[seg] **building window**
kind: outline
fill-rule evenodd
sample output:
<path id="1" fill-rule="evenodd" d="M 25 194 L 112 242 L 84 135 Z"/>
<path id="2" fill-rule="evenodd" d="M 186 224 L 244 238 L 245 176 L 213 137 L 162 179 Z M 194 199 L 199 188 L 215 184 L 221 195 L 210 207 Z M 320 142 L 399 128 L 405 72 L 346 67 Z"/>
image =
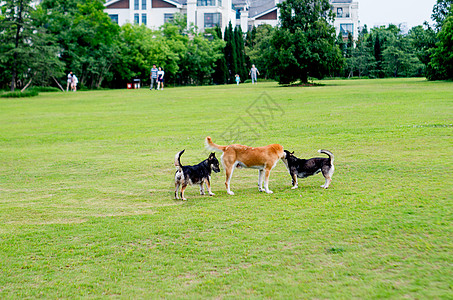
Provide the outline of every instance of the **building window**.
<path id="1" fill-rule="evenodd" d="M 205 28 L 209 28 L 216 27 L 216 26 L 221 27 L 221 14 L 219 13 L 205 13 L 204 16 L 204 26 Z"/>
<path id="2" fill-rule="evenodd" d="M 110 14 L 109 16 L 112 22 L 116 23 L 117 25 L 119 21 L 118 17 L 118 14 Z"/>
<path id="3" fill-rule="evenodd" d="M 147 0 L 142 0 L 142 10 L 146 10 L 147 8 Z"/>
<path id="4" fill-rule="evenodd" d="M 342 35 L 343 36 L 348 36 L 348 33 L 352 33 L 350 34 L 353 35 L 353 29 L 354 25 L 352 24 L 340 24 L 340 32 Z"/>
<path id="5" fill-rule="evenodd" d="M 341 8 L 337 8 L 337 12 L 336 15 L 338 18 L 342 18 L 343 16 L 343 8 L 339 7 Z"/>
<path id="6" fill-rule="evenodd" d="M 174 19 L 174 14 L 169 13 L 165 13 L 164 16 L 164 23 L 172 23 Z"/>
<path id="7" fill-rule="evenodd" d="M 139 24 L 139 15 L 140 14 L 136 13 L 134 15 L 134 24 Z"/>
<path id="8" fill-rule="evenodd" d="M 241 13 L 241 9 L 237 9 L 236 12 L 236 19 L 240 19 Z"/>
<path id="9" fill-rule="evenodd" d="M 197 6 L 215 6 L 215 0 L 197 0 Z"/>
<path id="10" fill-rule="evenodd" d="M 134 0 L 134 8 L 135 10 L 139 10 L 139 0 Z"/>
<path id="11" fill-rule="evenodd" d="M 144 14 L 142 14 L 142 23 L 143 25 L 147 25 L 147 16 L 144 12 Z"/>

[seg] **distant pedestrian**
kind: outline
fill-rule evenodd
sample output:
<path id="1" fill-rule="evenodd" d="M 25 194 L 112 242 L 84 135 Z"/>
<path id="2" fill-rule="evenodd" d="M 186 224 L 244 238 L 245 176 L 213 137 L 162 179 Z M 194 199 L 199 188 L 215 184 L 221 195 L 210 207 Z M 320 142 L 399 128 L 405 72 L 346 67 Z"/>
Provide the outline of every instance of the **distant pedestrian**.
<path id="1" fill-rule="evenodd" d="M 250 76 L 251 74 L 252 84 L 257 83 L 257 75 L 259 75 L 260 74 L 258 70 L 255 66 L 256 65 L 252 65 L 252 67 L 249 73 Z"/>
<path id="2" fill-rule="evenodd" d="M 240 77 L 237 73 L 235 76 L 235 79 L 238 86 L 240 82 Z"/>
<path id="3" fill-rule="evenodd" d="M 72 75 L 73 77 L 72 73 L 73 74 L 71 70 L 67 76 L 67 91 L 68 93 L 70 86 L 71 88 L 72 91 Z"/>
<path id="4" fill-rule="evenodd" d="M 72 76 L 72 85 L 71 83 L 72 91 L 74 92 L 78 91 L 77 90 L 78 79 L 74 73 Z"/>
<path id="5" fill-rule="evenodd" d="M 163 71 L 161 67 L 158 68 L 157 77 L 157 90 L 161 89 L 162 91 L 164 87 L 164 76 L 165 72 Z"/>
<path id="6" fill-rule="evenodd" d="M 150 90 L 154 89 L 152 88 L 156 89 L 157 87 L 158 81 L 157 83 L 158 73 L 158 69 L 157 69 L 155 64 L 153 64 L 153 66 L 150 71 L 150 77 L 151 81 Z"/>

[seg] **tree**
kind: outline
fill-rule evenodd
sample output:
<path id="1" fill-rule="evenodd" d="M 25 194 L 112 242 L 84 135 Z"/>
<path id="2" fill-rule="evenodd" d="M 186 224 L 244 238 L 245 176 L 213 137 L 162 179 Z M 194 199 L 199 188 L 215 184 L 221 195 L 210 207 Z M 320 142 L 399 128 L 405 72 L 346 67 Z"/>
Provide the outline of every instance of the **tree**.
<path id="1" fill-rule="evenodd" d="M 430 60 L 431 50 L 434 48 L 437 41 L 437 37 L 434 29 L 430 27 L 428 23 L 425 23 L 426 29 L 421 25 L 414 27 L 409 31 L 408 36 L 418 58 L 425 66 L 429 64 Z"/>
<path id="2" fill-rule="evenodd" d="M 374 50 L 374 56 L 376 63 L 375 73 L 377 77 L 383 77 L 383 73 L 381 63 L 382 65 L 382 53 L 381 40 L 379 34 L 379 32 L 376 33 L 374 41 L 374 47 L 373 52 Z"/>
<path id="3" fill-rule="evenodd" d="M 163 67 L 165 71 L 166 80 L 171 82 L 179 69 L 178 65 L 180 58 L 171 47 L 180 49 L 181 52 L 186 52 L 186 47 L 187 37 L 181 41 L 177 41 L 174 36 L 180 36 L 178 28 L 175 25 L 169 24 L 161 31 L 154 31 L 144 26 L 126 24 L 121 27 L 118 39 L 119 51 L 113 62 L 114 81 L 109 85 L 112 87 L 124 87 L 126 83 L 135 78 L 140 78 L 144 80 L 149 80 L 150 70 L 153 64 Z M 166 42 L 174 38 L 172 44 Z"/>
<path id="4" fill-rule="evenodd" d="M 234 30 L 234 37 L 236 53 L 236 59 L 237 57 L 236 66 L 237 74 L 239 74 L 240 78 L 244 81 L 247 76 L 247 69 L 245 55 L 245 42 L 243 36 L 243 34 L 241 28 L 237 26 Z"/>
<path id="5" fill-rule="evenodd" d="M 229 72 L 228 71 L 226 62 L 224 54 L 224 48 L 223 46 L 221 56 L 215 63 L 215 68 L 212 78 L 213 76 L 213 82 L 216 84 L 226 84 L 228 81 Z M 222 35 L 220 27 L 216 27 L 215 30 L 216 37 L 217 39 L 222 40 Z"/>
<path id="6" fill-rule="evenodd" d="M 256 65 L 260 72 L 260 76 L 265 78 L 269 78 L 270 74 L 270 66 L 269 62 L 273 59 L 272 56 L 273 52 L 271 52 L 271 41 L 275 28 L 268 24 L 264 24 L 254 28 L 248 34 L 246 39 L 247 43 L 245 49 L 246 53 L 249 58 L 250 62 L 250 66 L 252 64 Z"/>
<path id="7" fill-rule="evenodd" d="M 35 21 L 35 10 L 31 5 L 31 0 L 8 0 L 1 3 L 2 18 L 0 20 L 0 58 L 1 66 L 10 76 L 10 88 L 13 92 L 19 81 L 23 86 L 27 80 L 30 84 L 37 74 L 43 82 L 51 76 L 59 76 L 61 71 L 62 64 L 58 61 L 57 54 L 58 49 L 54 46 L 52 37 L 47 34 L 45 28 L 39 26 Z"/>
<path id="8" fill-rule="evenodd" d="M 119 26 L 111 21 L 107 14 L 104 11 L 104 2 L 100 0 L 44 0 L 41 2 L 42 12 L 40 19 L 43 25 L 56 37 L 60 50 L 60 58 L 66 65 L 67 71 L 71 70 L 78 75 L 80 84 L 95 88 L 99 88 L 105 78 L 111 79 L 113 75 L 111 68 L 119 50 L 117 42 L 119 31 Z"/>
<path id="9" fill-rule="evenodd" d="M 441 31 L 437 34 L 439 41 L 437 44 L 431 57 L 431 62 L 429 63 L 428 74 L 428 79 L 432 80 L 447 79 L 453 80 L 453 16 L 450 16 L 445 19 Z"/>
<path id="10" fill-rule="evenodd" d="M 347 59 L 347 65 L 351 64 L 353 73 L 356 73 L 359 77 L 366 76 L 370 76 L 370 71 L 374 69 L 376 65 L 375 59 L 373 54 L 373 45 L 367 40 L 371 40 L 370 35 L 368 32 L 366 24 L 363 29 L 359 33 L 358 39 L 356 42 L 356 47 L 352 51 L 351 57 Z"/>
<path id="11" fill-rule="evenodd" d="M 331 75 L 340 70 L 344 63 L 344 59 L 339 48 L 335 43 L 336 36 L 334 27 L 330 23 L 334 16 L 328 0 L 287 0 L 277 5 L 280 10 L 281 27 L 277 28 L 274 32 L 271 42 L 271 71 L 280 84 L 287 84 L 297 80 L 304 82 L 308 82 L 309 77 L 323 78 L 328 75 Z"/>
<path id="12" fill-rule="evenodd" d="M 446 18 L 450 15 L 452 15 L 452 8 L 453 0 L 437 0 L 436 4 L 434 5 L 432 14 L 431 18 L 435 23 L 435 28 L 436 28 L 438 32 L 441 28 Z"/>
<path id="13" fill-rule="evenodd" d="M 224 50 L 224 54 L 226 63 L 228 70 L 228 83 L 230 83 L 234 82 L 234 77 L 236 73 L 237 75 L 237 56 L 236 45 L 234 37 L 234 34 L 231 22 L 230 22 L 228 26 L 225 30 L 224 39 L 226 43 Z"/>
<path id="14" fill-rule="evenodd" d="M 181 61 L 180 67 L 181 69 L 180 73 L 185 83 L 192 84 L 202 85 L 206 83 L 212 83 L 212 75 L 215 70 L 215 62 L 222 57 L 222 50 L 225 44 L 222 40 L 216 38 L 209 40 L 202 34 L 193 32 L 188 44 L 187 51 Z M 215 33 L 208 30 L 204 32 L 212 37 Z"/>

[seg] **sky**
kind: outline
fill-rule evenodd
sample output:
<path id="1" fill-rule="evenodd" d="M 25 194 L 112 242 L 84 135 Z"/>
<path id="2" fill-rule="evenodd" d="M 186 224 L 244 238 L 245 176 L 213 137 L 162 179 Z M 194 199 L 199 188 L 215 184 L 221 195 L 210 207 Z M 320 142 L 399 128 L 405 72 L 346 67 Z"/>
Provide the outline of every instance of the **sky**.
<path id="1" fill-rule="evenodd" d="M 358 14 L 359 13 L 360 26 L 366 25 L 370 28 L 377 24 L 391 23 L 396 25 L 407 21 L 409 29 L 418 25 L 422 25 L 425 20 L 432 24 L 431 16 L 433 7 L 437 1 L 435 0 L 353 0 L 358 2 L 359 6 Z"/>

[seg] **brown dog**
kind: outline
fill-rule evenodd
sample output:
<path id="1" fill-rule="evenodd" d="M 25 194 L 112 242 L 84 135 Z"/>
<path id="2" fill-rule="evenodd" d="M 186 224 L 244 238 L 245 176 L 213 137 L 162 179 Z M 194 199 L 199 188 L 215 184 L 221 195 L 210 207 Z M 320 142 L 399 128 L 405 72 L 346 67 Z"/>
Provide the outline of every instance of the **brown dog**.
<path id="1" fill-rule="evenodd" d="M 207 136 L 205 141 L 207 149 L 213 150 L 222 151 L 221 160 L 226 172 L 226 181 L 225 183 L 228 194 L 233 195 L 235 194 L 230 190 L 230 181 L 235 167 L 242 168 L 254 168 L 259 170 L 259 177 L 258 181 L 259 191 L 264 191 L 267 193 L 273 193 L 268 187 L 269 176 L 271 171 L 277 163 L 279 159 L 285 158 L 285 153 L 282 146 L 278 144 L 273 144 L 262 147 L 250 147 L 242 145 L 234 144 L 226 146 L 221 146 L 213 143 L 211 137 Z M 263 187 L 263 176 L 264 178 L 264 190 Z"/>

